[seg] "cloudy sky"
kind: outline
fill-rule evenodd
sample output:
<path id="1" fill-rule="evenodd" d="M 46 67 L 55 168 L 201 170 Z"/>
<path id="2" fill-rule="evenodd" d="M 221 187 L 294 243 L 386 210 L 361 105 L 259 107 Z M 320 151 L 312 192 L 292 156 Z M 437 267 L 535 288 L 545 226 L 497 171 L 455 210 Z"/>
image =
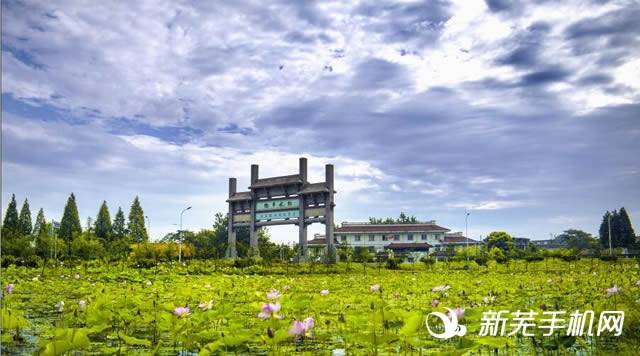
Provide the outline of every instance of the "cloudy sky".
<path id="1" fill-rule="evenodd" d="M 238 177 L 241 190 L 249 185 L 250 164 L 259 163 L 261 176 L 297 173 L 298 156 L 308 157 L 311 181 L 321 181 L 325 162 L 336 166 L 336 221 L 359 221 L 371 216 L 395 216 L 402 210 L 423 220 L 435 220 L 454 231 L 463 231 L 465 210 L 470 208 L 469 233 L 474 238 L 498 229 L 539 240 L 573 227 L 596 233 L 604 210 L 625 206 L 639 230 L 640 210 L 640 7 L 639 1 L 488 1 L 365 2 L 239 1 L 226 2 L 136 1 L 2 1 L 2 207 L 13 192 L 20 201 L 28 196 L 33 213 L 42 206 L 48 218 L 59 219 L 68 194 L 75 191 L 82 219 L 96 215 L 100 203 L 106 198 L 113 215 L 119 205 L 127 211 L 132 199 L 139 194 L 155 239 L 176 228 L 182 207 L 193 206 L 184 219 L 185 229 L 209 228 L 215 212 L 226 211 L 227 177 Z M 277 241 L 296 240 L 295 226 L 269 229 Z M 322 231 L 322 225 L 314 224 L 310 232 Z"/>

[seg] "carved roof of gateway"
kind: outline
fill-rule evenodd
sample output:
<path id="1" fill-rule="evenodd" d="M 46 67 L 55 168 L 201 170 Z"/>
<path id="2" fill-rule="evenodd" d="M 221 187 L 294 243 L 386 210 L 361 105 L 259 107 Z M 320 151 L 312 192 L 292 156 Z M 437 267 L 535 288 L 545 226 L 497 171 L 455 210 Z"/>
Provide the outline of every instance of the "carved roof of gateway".
<path id="1" fill-rule="evenodd" d="M 251 192 L 235 192 L 228 200 L 227 198 L 227 202 L 238 201 L 252 200 L 251 194 Z"/>
<path id="2" fill-rule="evenodd" d="M 259 179 L 253 184 L 249 187 L 250 189 L 270 187 L 273 186 L 279 186 L 291 184 L 302 184 L 303 182 L 299 175 L 295 173 L 295 175 L 282 176 Z"/>

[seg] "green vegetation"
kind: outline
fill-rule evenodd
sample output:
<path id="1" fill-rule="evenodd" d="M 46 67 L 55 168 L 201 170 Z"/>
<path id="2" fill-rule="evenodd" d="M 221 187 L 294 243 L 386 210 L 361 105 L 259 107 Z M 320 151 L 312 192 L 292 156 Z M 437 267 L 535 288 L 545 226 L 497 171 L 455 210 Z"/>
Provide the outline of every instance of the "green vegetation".
<path id="1" fill-rule="evenodd" d="M 188 261 L 183 265 L 172 262 L 175 252 L 169 243 L 157 251 L 134 251 L 160 260 L 150 268 L 95 262 L 31 268 L 12 266 L 3 270 L 2 354 L 39 353 L 45 355 L 58 355 L 76 351 L 103 354 L 249 354 L 290 354 L 296 352 L 322 355 L 341 348 L 348 354 L 423 354 L 437 352 L 448 354 L 576 353 L 585 354 L 631 354 L 640 342 L 640 271 L 635 260 L 604 262 L 596 259 L 567 262 L 553 258 L 537 262 L 516 261 L 505 264 L 490 262 L 484 267 L 475 263 L 428 261 L 406 265 L 394 259 L 390 270 L 379 264 L 295 265 L 261 263 L 244 259 L 229 261 Z M 596 337 L 566 337 L 561 331 L 552 336 L 542 336 L 542 330 L 534 330 L 535 337 L 479 337 L 482 312 L 502 310 L 539 312 L 535 322 L 540 322 L 544 310 L 584 311 L 625 310 L 623 334 L 618 337 L 607 334 Z M 428 334 L 423 321 L 431 311 L 447 312 L 444 307 L 465 309 L 461 323 L 467 327 L 467 335 L 439 341 Z M 436 286 L 449 286 L 439 292 Z"/>

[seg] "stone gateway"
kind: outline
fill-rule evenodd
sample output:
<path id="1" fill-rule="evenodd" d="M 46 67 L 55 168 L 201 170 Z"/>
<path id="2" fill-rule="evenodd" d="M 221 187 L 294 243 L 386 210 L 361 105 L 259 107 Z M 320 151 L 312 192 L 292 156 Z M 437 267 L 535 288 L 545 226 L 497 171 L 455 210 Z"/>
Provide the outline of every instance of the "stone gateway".
<path id="1" fill-rule="evenodd" d="M 275 177 L 259 178 L 259 165 L 251 165 L 251 183 L 248 191 L 238 192 L 236 178 L 229 179 L 228 245 L 226 256 L 230 258 L 237 258 L 236 241 L 236 228 L 241 227 L 249 227 L 250 235 L 250 256 L 259 257 L 257 230 L 265 226 L 278 225 L 299 225 L 299 241 L 298 260 L 303 261 L 308 258 L 307 233 L 307 226 L 313 223 L 325 223 L 325 230 L 327 249 L 327 262 L 335 262 L 335 247 L 333 242 L 334 202 L 334 167 L 330 164 L 325 165 L 325 181 L 318 183 L 309 183 L 307 179 L 307 158 L 299 158 L 299 174 Z"/>

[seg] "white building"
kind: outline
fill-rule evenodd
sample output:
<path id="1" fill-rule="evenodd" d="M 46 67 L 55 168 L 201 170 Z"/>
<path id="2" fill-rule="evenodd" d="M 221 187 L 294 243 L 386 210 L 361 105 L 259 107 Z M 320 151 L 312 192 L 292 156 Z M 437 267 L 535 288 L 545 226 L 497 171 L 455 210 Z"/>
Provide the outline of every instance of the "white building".
<path id="1" fill-rule="evenodd" d="M 453 251 L 458 248 L 483 245 L 478 241 L 467 238 L 460 232 L 449 233 L 449 229 L 437 225 L 435 221 L 428 221 L 414 224 L 373 224 L 362 222 L 344 222 L 334 230 L 335 247 L 348 246 L 352 248 L 363 247 L 368 249 L 373 253 L 391 252 L 396 256 L 401 256 L 408 262 L 417 261 L 422 257 L 429 255 L 435 252 L 440 253 L 447 251 Z M 317 234 L 308 243 L 309 248 L 314 256 L 323 254 L 326 246 L 325 235 Z"/>
<path id="2" fill-rule="evenodd" d="M 423 250 L 427 251 L 434 246 L 442 244 L 446 233 L 451 230 L 437 225 L 435 221 L 429 221 L 415 224 L 376 224 L 353 222 L 343 222 L 340 227 L 336 228 L 334 233 L 335 239 L 342 245 L 348 245 L 355 248 L 359 246 L 368 248 L 375 252 L 381 252 L 386 249 L 403 248 L 410 248 L 413 246 L 415 250 Z"/>
<path id="3" fill-rule="evenodd" d="M 412 224 L 373 224 L 361 222 L 343 222 L 334 232 L 336 246 L 348 246 L 352 248 L 364 247 L 375 253 L 390 252 L 397 256 L 403 256 L 406 261 L 416 261 L 432 252 L 434 247 L 442 245 L 446 234 L 450 230 L 437 225 L 434 220 Z M 323 249 L 324 235 L 317 234 L 309 243 L 309 247 L 316 253 L 322 253 L 317 249 Z"/>

